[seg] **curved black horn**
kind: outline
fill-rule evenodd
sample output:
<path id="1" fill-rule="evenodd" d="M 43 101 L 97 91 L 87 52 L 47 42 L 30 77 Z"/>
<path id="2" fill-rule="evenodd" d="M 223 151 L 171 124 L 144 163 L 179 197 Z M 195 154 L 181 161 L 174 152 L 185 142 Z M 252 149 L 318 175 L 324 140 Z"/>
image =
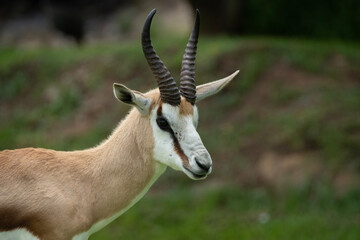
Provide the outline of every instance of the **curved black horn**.
<path id="1" fill-rule="evenodd" d="M 175 106 L 180 104 L 181 100 L 179 90 L 174 80 L 169 71 L 160 59 L 156 53 L 152 45 L 150 35 L 150 28 L 152 19 L 156 12 L 156 9 L 153 9 L 149 14 L 146 19 L 143 29 L 142 34 L 142 46 L 145 57 L 152 71 L 156 78 L 160 92 L 161 100 L 165 103 L 167 103 Z"/>
<path id="2" fill-rule="evenodd" d="M 181 71 L 180 78 L 180 92 L 183 97 L 194 106 L 196 99 L 196 95 L 195 72 L 195 63 L 197 46 L 199 33 L 200 17 L 198 8 L 196 11 L 196 17 L 195 24 L 187 44 L 183 58 Z"/>

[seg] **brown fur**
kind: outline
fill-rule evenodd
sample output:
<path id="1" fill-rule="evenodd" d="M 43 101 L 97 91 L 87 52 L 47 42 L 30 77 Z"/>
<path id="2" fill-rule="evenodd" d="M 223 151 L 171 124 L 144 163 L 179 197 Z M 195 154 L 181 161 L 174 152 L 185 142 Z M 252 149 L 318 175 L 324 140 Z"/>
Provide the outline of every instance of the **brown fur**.
<path id="1" fill-rule="evenodd" d="M 187 101 L 186 100 L 184 97 L 181 97 L 181 101 L 179 107 L 179 111 L 180 115 L 185 115 L 183 116 L 192 115 L 194 112 L 194 108 L 192 104 Z M 157 106 L 161 107 L 162 103 L 158 89 L 153 89 L 155 90 L 150 91 L 144 96 L 149 97 L 153 100 L 150 108 L 150 112 L 155 106 Z"/>
<path id="2" fill-rule="evenodd" d="M 177 139 L 175 137 L 174 139 L 174 147 L 175 151 L 180 157 L 184 166 L 187 167 L 189 166 L 189 160 L 187 156 L 186 156 Z"/>
<path id="3" fill-rule="evenodd" d="M 185 98 L 181 97 L 180 110 L 180 114 L 183 115 L 187 116 L 188 115 L 193 115 L 194 109 L 192 104 L 187 101 L 186 100 Z"/>
<path id="4" fill-rule="evenodd" d="M 9 230 L 20 227 L 24 227 L 41 239 L 51 240 L 68 239 L 79 233 L 86 231 L 95 223 L 114 214 L 128 205 L 149 182 L 154 173 L 155 162 L 152 157 L 154 142 L 152 131 L 148 118 L 140 115 L 134 108 L 119 125 L 108 139 L 98 146 L 87 150 L 67 152 L 30 148 L 0 151 L 0 231 Z M 159 101 L 158 93 L 152 91 L 146 95 L 152 98 L 154 105 Z"/>
<path id="5" fill-rule="evenodd" d="M 78 234 L 86 231 L 95 223 L 102 219 L 108 218 L 126 207 L 145 187 L 154 175 L 155 169 L 155 162 L 153 158 L 154 141 L 149 116 L 143 116 L 134 108 L 115 130 L 109 138 L 97 147 L 81 151 L 75 151 L 69 152 L 30 148 L 0 151 L 0 231 L 5 231 L 17 228 L 25 228 L 43 240 L 67 240 Z M 215 93 L 228 83 L 239 71 L 228 77 L 197 88 L 200 100 Z M 143 95 L 152 99 L 149 114 L 156 106 L 161 105 L 159 90 L 155 89 Z M 193 106 L 182 97 L 180 105 L 180 114 L 185 115 L 193 114 Z M 174 138 L 174 145 L 175 149 L 183 161 L 188 161 L 180 146 Z"/>
<path id="6" fill-rule="evenodd" d="M 127 206 L 149 182 L 154 173 L 155 162 L 152 157 L 154 142 L 151 126 L 147 116 L 141 116 L 136 109 L 132 109 L 126 118 L 122 121 L 109 138 L 97 147 L 85 150 L 69 152 L 30 148 L 0 151 L 0 231 L 6 231 L 17 228 L 25 228 L 41 239 L 52 240 L 70 239 L 75 235 L 88 230 L 94 223 L 111 216 Z M 161 106 L 161 101 L 158 90 L 152 90 L 144 95 L 152 100 L 149 113 L 157 105 Z M 192 114 L 193 108 L 191 104 L 181 99 L 180 112 L 185 115 Z M 181 157 L 185 161 L 182 149 L 174 143 L 174 147 Z"/>

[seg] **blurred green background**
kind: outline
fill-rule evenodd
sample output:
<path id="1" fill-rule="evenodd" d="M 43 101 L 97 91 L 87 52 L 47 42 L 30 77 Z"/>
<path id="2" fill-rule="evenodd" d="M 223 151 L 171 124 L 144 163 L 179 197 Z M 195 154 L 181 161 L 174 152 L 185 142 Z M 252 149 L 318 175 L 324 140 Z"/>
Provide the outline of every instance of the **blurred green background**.
<path id="1" fill-rule="evenodd" d="M 202 24 L 196 63 L 196 82 L 200 84 L 224 77 L 240 68 L 240 74 L 221 93 L 198 104 L 200 115 L 199 132 L 213 159 L 213 172 L 205 181 L 192 181 L 182 173 L 169 169 L 153 186 L 143 199 L 113 223 L 94 235 L 89 239 L 349 239 L 360 239 L 360 51 L 359 38 L 359 3 L 355 1 L 306 1 L 292 5 L 287 1 L 229 1 L 214 4 L 216 12 L 210 3 L 206 6 L 200 1 L 109 1 L 112 10 L 104 9 L 95 4 L 80 16 L 85 16 L 78 28 L 64 31 L 55 20 L 60 17 L 49 15 L 48 9 L 55 9 L 59 1 L 42 2 L 15 10 L 8 2 L 8 16 L 2 15 L 0 33 L 0 150 L 27 147 L 39 147 L 60 150 L 72 150 L 92 147 L 107 137 L 129 110 L 128 106 L 119 103 L 112 95 L 112 82 L 118 82 L 143 92 L 157 86 L 143 55 L 139 39 L 143 22 L 148 12 L 154 7 L 159 8 L 152 27 L 153 46 L 177 80 L 183 53 L 193 23 L 194 7 L 200 7 Z M 70 22 L 79 20 L 70 18 L 65 13 L 73 13 L 79 5 L 62 8 L 60 16 Z M 218 24 L 206 24 L 212 21 L 215 13 Z"/>

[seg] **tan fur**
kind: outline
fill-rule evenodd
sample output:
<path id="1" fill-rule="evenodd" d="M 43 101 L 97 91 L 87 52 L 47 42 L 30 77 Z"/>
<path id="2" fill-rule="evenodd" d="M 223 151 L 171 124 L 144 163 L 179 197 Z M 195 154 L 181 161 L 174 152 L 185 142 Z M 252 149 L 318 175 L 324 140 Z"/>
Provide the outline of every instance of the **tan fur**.
<path id="1" fill-rule="evenodd" d="M 132 109 L 128 115 L 113 132 L 111 136 L 97 147 L 85 150 L 68 152 L 29 148 L 14 150 L 5 150 L 0 152 L 0 231 L 13 229 L 19 227 L 24 227 L 41 239 L 51 240 L 68 239 L 79 233 L 86 231 L 96 222 L 112 215 L 127 206 L 149 182 L 154 173 L 155 162 L 152 157 L 154 142 L 152 131 L 148 116 L 141 116 L 136 109 Z M 144 94 L 152 99 L 153 109 L 160 101 L 158 89 Z"/>
<path id="2" fill-rule="evenodd" d="M 189 115 L 193 115 L 193 113 L 194 109 L 192 104 L 187 101 L 186 100 L 185 98 L 181 97 L 180 110 L 180 114 L 185 116 Z"/>
<path id="3" fill-rule="evenodd" d="M 181 96 L 181 101 L 179 107 L 179 111 L 180 115 L 184 115 L 185 116 L 189 115 L 193 115 L 194 111 L 194 108 L 192 104 L 187 101 L 186 100 L 185 98 Z M 155 89 L 150 91 L 144 96 L 151 98 L 152 100 L 152 104 L 150 108 L 150 112 L 155 106 L 159 106 L 162 103 L 158 89 Z"/>

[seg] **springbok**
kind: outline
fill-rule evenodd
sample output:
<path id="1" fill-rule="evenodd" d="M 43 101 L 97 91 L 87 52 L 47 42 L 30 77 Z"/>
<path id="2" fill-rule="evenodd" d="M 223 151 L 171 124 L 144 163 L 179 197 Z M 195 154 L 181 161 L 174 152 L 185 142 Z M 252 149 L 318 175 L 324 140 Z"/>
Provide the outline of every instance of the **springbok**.
<path id="1" fill-rule="evenodd" d="M 205 179 L 212 169 L 212 161 L 196 130 L 198 123 L 198 111 L 195 103 L 218 92 L 235 77 L 238 71 L 225 78 L 195 87 L 195 59 L 199 30 L 199 11 L 196 12 L 196 20 L 183 57 L 180 80 L 180 91 L 170 73 L 156 53 L 151 43 L 150 34 L 150 26 L 156 9 L 149 13 L 144 25 L 142 35 L 142 48 L 148 63 L 157 80 L 158 88 L 145 93 L 132 90 L 123 85 L 115 83 L 113 87 L 114 95 L 118 100 L 134 107 L 108 138 L 96 147 L 79 151 L 58 151 L 35 148 L 29 148 L 0 151 L 0 240 L 9 240 L 38 239 L 45 240 L 80 240 L 85 239 L 118 217 L 138 201 L 167 167 L 182 171 L 193 180 Z"/>

